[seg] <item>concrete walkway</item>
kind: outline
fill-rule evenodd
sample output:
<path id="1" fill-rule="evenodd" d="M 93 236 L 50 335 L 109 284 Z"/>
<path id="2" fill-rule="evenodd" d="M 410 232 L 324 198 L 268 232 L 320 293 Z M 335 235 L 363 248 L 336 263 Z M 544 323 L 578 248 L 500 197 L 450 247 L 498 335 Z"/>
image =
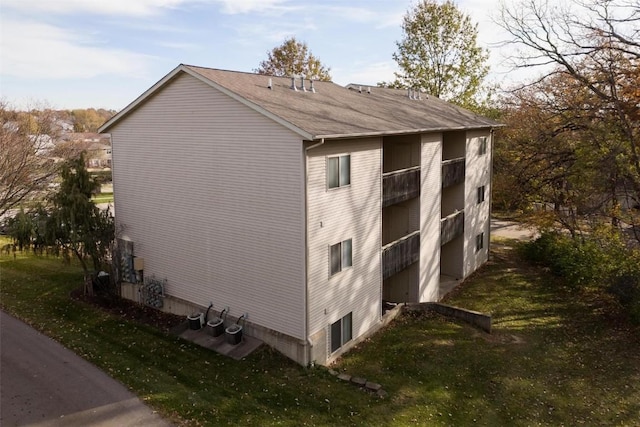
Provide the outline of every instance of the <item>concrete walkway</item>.
<path id="1" fill-rule="evenodd" d="M 167 427 L 171 425 L 162 419 L 125 387 L 102 371 L 53 340 L 38 332 L 24 323 L 0 311 L 0 425 L 4 427 L 17 426 L 44 427 L 80 426 L 103 427 Z"/>
<path id="2" fill-rule="evenodd" d="M 520 240 L 530 240 L 539 236 L 536 230 L 528 228 L 517 222 L 496 219 L 492 217 L 490 227 L 491 235 L 504 238 Z"/>

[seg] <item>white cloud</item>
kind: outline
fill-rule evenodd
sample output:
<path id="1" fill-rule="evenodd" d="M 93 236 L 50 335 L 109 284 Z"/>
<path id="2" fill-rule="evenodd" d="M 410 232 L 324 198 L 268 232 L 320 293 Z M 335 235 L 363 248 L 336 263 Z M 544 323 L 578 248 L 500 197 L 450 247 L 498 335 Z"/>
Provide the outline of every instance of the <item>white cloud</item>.
<path id="1" fill-rule="evenodd" d="M 381 61 L 383 62 L 364 63 L 362 62 L 351 65 L 347 69 L 340 67 L 332 68 L 333 81 L 341 85 L 345 85 L 352 83 L 374 86 L 379 82 L 384 81 L 390 81 L 394 80 L 394 71 L 397 71 L 397 67 L 394 61 Z"/>
<path id="2" fill-rule="evenodd" d="M 0 74 L 25 78 L 48 79 L 79 78 L 89 78 L 106 74 L 127 75 L 133 77 L 143 77 L 152 57 L 120 49 L 111 49 L 92 45 L 90 39 L 79 33 L 46 24 L 13 20 L 2 22 L 2 37 L 0 41 Z"/>
<path id="3" fill-rule="evenodd" d="M 237 33 L 237 42 L 246 45 L 255 45 L 257 39 L 262 43 L 266 42 L 270 44 L 278 44 L 283 42 L 285 38 L 295 36 L 303 31 L 308 32 L 308 31 L 317 30 L 317 26 L 308 20 L 301 20 L 296 22 L 290 21 L 269 22 L 245 24 L 239 25 L 234 28 Z M 298 41 L 304 41 L 299 36 Z"/>
<path id="4" fill-rule="evenodd" d="M 332 6 L 316 5 L 312 7 L 320 13 L 324 13 L 335 18 L 353 22 L 364 23 L 371 23 L 377 29 L 397 26 L 401 25 L 403 17 L 406 11 L 402 8 L 392 12 L 386 10 L 384 11 L 360 7 L 340 6 Z"/>
<path id="5" fill-rule="evenodd" d="M 203 0 L 2 0 L 2 7 L 27 12 L 30 14 L 36 14 L 40 12 L 58 14 L 69 14 L 90 13 L 102 15 L 122 15 L 143 16 L 156 14 L 166 9 L 172 9 L 188 3 L 202 3 Z"/>
<path id="6" fill-rule="evenodd" d="M 258 12 L 283 12 L 292 10 L 297 8 L 292 8 L 284 6 L 287 0 L 216 0 L 216 2 L 222 5 L 222 12 L 228 14 L 234 15 L 235 14 L 246 14 Z"/>
<path id="7" fill-rule="evenodd" d="M 187 51 L 187 50 L 191 51 L 203 49 L 201 46 L 194 43 L 175 42 L 171 41 L 158 41 L 157 45 L 165 48 L 172 49 Z"/>

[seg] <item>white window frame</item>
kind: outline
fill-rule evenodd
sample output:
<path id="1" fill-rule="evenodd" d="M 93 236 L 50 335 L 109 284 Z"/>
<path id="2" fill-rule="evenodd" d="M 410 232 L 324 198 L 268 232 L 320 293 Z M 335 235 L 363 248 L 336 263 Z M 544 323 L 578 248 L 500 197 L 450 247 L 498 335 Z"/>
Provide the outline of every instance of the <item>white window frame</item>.
<path id="1" fill-rule="evenodd" d="M 331 354 L 335 353 L 343 347 L 347 343 L 353 339 L 353 312 L 350 312 L 344 316 L 336 321 L 329 325 L 329 349 Z M 334 326 L 337 327 L 335 329 L 339 329 L 340 335 L 340 345 L 335 346 L 333 341 L 334 337 Z"/>
<path id="2" fill-rule="evenodd" d="M 326 181 L 327 189 L 330 190 L 351 186 L 351 154 L 344 154 L 346 155 L 332 156 L 328 156 L 326 162 Z M 337 177 L 330 174 L 330 163 L 336 159 L 337 159 L 337 170 L 336 168 Z M 344 166 L 344 162 L 348 162 L 348 175 L 343 175 Z"/>
<path id="3" fill-rule="evenodd" d="M 353 266 L 353 240 L 354 239 L 350 238 L 329 246 L 329 276 L 332 277 L 337 274 Z M 339 266 L 334 272 L 333 257 L 333 252 L 336 248 L 340 253 Z"/>
<path id="4" fill-rule="evenodd" d="M 478 154 L 482 156 L 487 154 L 488 144 L 488 137 L 484 136 L 479 138 L 479 147 Z"/>
<path id="5" fill-rule="evenodd" d="M 476 248 L 476 253 L 480 252 L 484 247 L 484 232 L 482 232 L 476 235 L 476 245 L 475 250 Z"/>

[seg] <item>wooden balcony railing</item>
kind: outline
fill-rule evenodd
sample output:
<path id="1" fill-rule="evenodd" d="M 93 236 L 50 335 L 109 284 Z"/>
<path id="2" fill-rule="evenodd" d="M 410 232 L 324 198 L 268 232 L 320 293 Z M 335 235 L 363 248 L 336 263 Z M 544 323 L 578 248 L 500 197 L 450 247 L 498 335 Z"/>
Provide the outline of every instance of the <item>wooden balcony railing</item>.
<path id="1" fill-rule="evenodd" d="M 465 157 L 448 160 L 442 161 L 442 189 L 450 186 L 464 181 L 465 175 L 465 158 Z"/>
<path id="2" fill-rule="evenodd" d="M 387 207 L 400 202 L 419 196 L 420 190 L 420 166 L 391 172 L 383 174 L 383 207 Z"/>
<path id="3" fill-rule="evenodd" d="M 458 211 L 451 214 L 446 217 L 441 219 L 441 246 L 444 245 L 463 233 L 464 229 L 464 211 Z"/>
<path id="4" fill-rule="evenodd" d="M 386 279 L 408 267 L 419 259 L 420 251 L 420 235 L 418 230 L 385 246 L 382 250 L 383 264 L 383 279 Z"/>

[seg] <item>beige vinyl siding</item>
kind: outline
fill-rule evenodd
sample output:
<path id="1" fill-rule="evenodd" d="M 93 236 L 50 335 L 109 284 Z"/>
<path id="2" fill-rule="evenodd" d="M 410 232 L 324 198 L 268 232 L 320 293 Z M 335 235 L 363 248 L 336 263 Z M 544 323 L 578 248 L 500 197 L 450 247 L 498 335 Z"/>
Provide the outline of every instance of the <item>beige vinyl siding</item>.
<path id="1" fill-rule="evenodd" d="M 435 133 L 422 135 L 421 162 L 421 168 L 420 217 L 421 221 L 420 234 L 420 265 L 419 280 L 420 286 L 418 298 L 420 302 L 437 301 L 438 297 L 440 276 L 440 234 L 441 200 L 442 191 L 441 186 L 442 134 Z"/>
<path id="2" fill-rule="evenodd" d="M 381 139 L 376 138 L 330 141 L 308 152 L 308 266 L 309 336 L 315 333 L 353 311 L 353 339 L 363 334 L 380 319 L 382 278 L 381 271 L 381 161 Z M 326 167 L 327 157 L 346 154 L 351 155 L 351 184 L 346 187 L 327 189 Z M 329 249 L 330 245 L 351 238 L 353 243 L 353 266 L 329 278 Z"/>
<path id="3" fill-rule="evenodd" d="M 248 312 L 250 321 L 297 338 L 304 338 L 305 275 L 304 190 L 304 153 L 299 136 L 189 75 L 181 74 L 112 128 L 114 165 L 114 188 L 117 225 L 123 228 L 123 235 L 134 242 L 136 255 L 145 259 L 145 275 L 167 280 L 166 293 L 205 307 L 212 301 L 217 310 L 228 305 L 233 318 Z"/>
<path id="4" fill-rule="evenodd" d="M 489 130 L 467 131 L 466 151 L 465 202 L 464 247 L 464 277 L 468 276 L 488 260 L 490 220 L 491 168 L 491 138 Z M 484 247 L 480 252 L 476 252 L 476 235 L 484 231 Z M 477 204 L 477 188 L 483 185 L 485 186 L 485 202 Z M 487 137 L 487 153 L 479 156 L 480 139 L 482 136 Z"/>

